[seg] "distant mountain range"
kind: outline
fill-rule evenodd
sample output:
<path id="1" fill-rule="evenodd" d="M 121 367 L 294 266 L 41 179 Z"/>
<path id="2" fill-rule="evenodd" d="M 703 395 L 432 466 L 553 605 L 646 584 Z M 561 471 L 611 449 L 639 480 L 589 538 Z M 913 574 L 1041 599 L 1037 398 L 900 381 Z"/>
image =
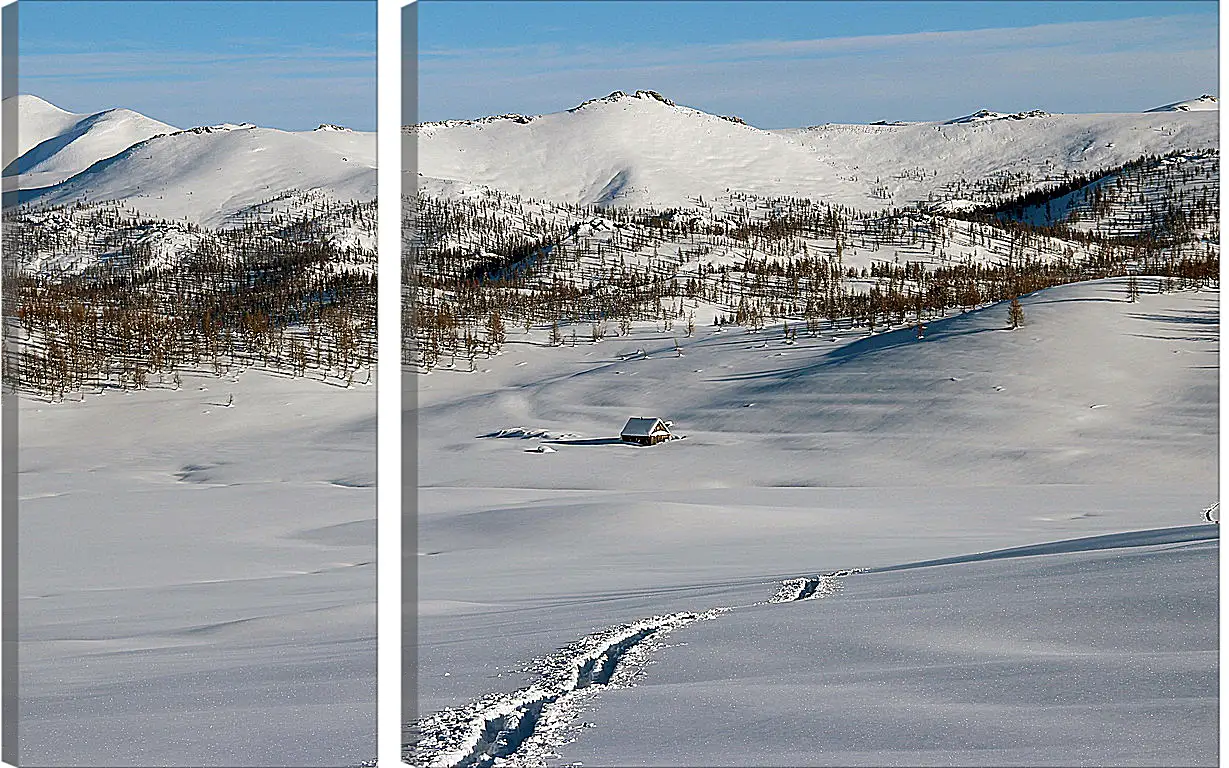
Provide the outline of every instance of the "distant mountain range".
<path id="1" fill-rule="evenodd" d="M 437 194 L 457 194 L 474 187 L 486 187 L 529 198 L 582 205 L 675 207 L 692 205 L 699 199 L 741 192 L 762 197 L 805 197 L 863 208 L 900 206 L 938 196 L 951 197 L 952 188 L 1016 173 L 1040 179 L 1119 165 L 1142 155 L 1219 147 L 1216 97 L 1206 96 L 1141 113 L 1053 114 L 1038 110 L 1011 113 L 982 110 L 949 121 L 904 123 L 883 121 L 869 125 L 826 125 L 784 130 L 762 130 L 733 117 L 715 115 L 681 105 L 651 90 L 631 93 L 616 92 L 563 112 L 538 116 L 504 115 L 479 119 L 428 123 L 405 128 L 417 138 L 419 186 Z"/>
<path id="2" fill-rule="evenodd" d="M 479 186 L 558 203 L 606 206 L 688 207 L 702 198 L 742 193 L 764 197 L 804 197 L 863 208 L 902 206 L 936 197 L 953 198 L 953 189 L 1009 175 L 1043 179 L 1119 165 L 1142 155 L 1218 147 L 1218 101 L 1209 94 L 1140 113 L 1059 114 L 981 110 L 948 121 L 817 126 L 777 130 L 758 129 L 736 117 L 707 114 L 649 90 L 592 99 L 564 112 L 537 116 L 511 115 L 423 124 L 405 129 L 415 137 L 421 188 L 449 195 Z M 18 100 L 19 156 L 9 168 L 19 173 L 20 201 L 46 206 L 75 202 L 118 201 L 152 216 L 223 227 L 239 213 L 291 192 L 321 193 L 337 200 L 373 200 L 376 195 L 376 135 L 326 124 L 313 131 L 289 132 L 241 123 L 183 129 L 123 108 L 82 115 L 68 112 L 30 94 Z"/>
<path id="3" fill-rule="evenodd" d="M 19 174 L 20 200 L 42 206 L 76 202 L 121 201 L 147 214 L 166 219 L 183 219 L 210 226 L 221 226 L 237 212 L 292 191 L 319 192 L 339 200 L 373 200 L 376 194 L 376 140 L 373 132 L 358 132 L 327 124 L 314 131 L 290 132 L 244 123 L 181 129 L 123 108 L 85 115 L 67 112 L 33 95 L 18 95 L 19 156 L 14 163 Z"/>

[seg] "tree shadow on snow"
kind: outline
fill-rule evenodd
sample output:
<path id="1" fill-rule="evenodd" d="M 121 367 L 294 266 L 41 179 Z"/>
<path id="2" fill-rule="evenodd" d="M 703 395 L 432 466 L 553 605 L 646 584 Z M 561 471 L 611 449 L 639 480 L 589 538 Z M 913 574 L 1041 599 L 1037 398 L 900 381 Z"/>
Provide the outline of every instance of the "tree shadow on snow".
<path id="1" fill-rule="evenodd" d="M 763 380 L 769 379 L 789 380 L 807 376 L 830 367 L 849 364 L 868 356 L 915 347 L 920 344 L 934 344 L 949 339 L 986 333 L 1007 332 L 1007 327 L 986 326 L 986 316 L 979 311 L 935 320 L 926 323 L 927 328 L 923 339 L 917 339 L 915 327 L 906 327 L 865 337 L 840 346 L 824 354 L 819 360 L 795 366 L 715 378 L 714 381 L 731 382 Z"/>
<path id="2" fill-rule="evenodd" d="M 1081 302 L 1110 303 L 1122 303 L 1123 299 L 1100 297 L 1067 297 L 1062 298 L 1034 299 L 1031 303 L 1035 305 L 1040 305 L 1060 303 Z"/>
<path id="3" fill-rule="evenodd" d="M 1151 313 L 1129 313 L 1128 317 L 1138 320 L 1148 321 L 1170 327 L 1165 329 L 1172 332 L 1191 334 L 1175 336 L 1159 335 L 1154 338 L 1170 340 L 1203 341 L 1215 341 L 1219 339 L 1219 316 L 1214 312 L 1201 311 L 1193 314 Z M 1144 334 L 1134 334 L 1140 337 Z"/>

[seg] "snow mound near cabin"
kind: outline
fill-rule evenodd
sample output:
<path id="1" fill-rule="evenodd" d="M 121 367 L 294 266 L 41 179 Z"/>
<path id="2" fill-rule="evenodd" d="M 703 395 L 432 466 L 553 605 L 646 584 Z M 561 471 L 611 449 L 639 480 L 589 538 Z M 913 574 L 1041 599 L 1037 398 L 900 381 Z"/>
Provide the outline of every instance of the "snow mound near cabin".
<path id="1" fill-rule="evenodd" d="M 491 438 L 541 439 L 552 440 L 563 440 L 580 438 L 580 435 L 571 432 L 542 429 L 529 429 L 520 427 L 502 429 L 481 436 Z"/>

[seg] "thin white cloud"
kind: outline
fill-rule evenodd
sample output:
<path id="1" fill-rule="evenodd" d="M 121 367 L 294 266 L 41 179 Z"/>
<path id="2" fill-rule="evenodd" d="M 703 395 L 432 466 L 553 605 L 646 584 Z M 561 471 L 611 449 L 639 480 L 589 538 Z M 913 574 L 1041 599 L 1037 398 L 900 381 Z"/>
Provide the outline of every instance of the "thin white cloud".
<path id="1" fill-rule="evenodd" d="M 33 54 L 20 56 L 20 77 L 41 78 L 111 77 L 120 78 L 143 76 L 155 78 L 191 77 L 198 73 L 220 69 L 224 71 L 246 71 L 251 78 L 253 66 L 259 66 L 259 74 L 334 71 L 338 66 L 368 71 L 374 77 L 376 59 L 368 52 L 313 51 L 300 53 L 276 53 L 241 55 L 184 53 L 176 51 L 160 51 L 155 53 L 109 52 L 86 52 L 71 54 Z"/>
<path id="2" fill-rule="evenodd" d="M 472 51 L 427 48 L 419 58 L 421 118 L 468 117 L 504 111 L 554 111 L 611 89 L 654 88 L 681 102 L 716 111 L 737 111 L 752 122 L 771 127 L 829 120 L 870 120 L 891 108 L 895 119 L 938 119 L 970 106 L 1005 102 L 1060 111 L 1128 110 L 1188 97 L 1189 89 L 1216 85 L 1216 34 L 1201 16 L 1173 16 L 1110 21 L 1052 24 L 1027 27 L 800 40 L 772 40 L 663 47 L 614 43 L 607 45 L 568 45 L 558 41 Z"/>
<path id="3" fill-rule="evenodd" d="M 273 51 L 226 53 L 174 50 L 148 51 L 111 50 L 49 53 L 20 53 L 19 90 L 40 96 L 74 111 L 87 112 L 114 107 L 128 107 L 173 124 L 185 126 L 214 123 L 248 121 L 268 126 L 295 129 L 310 128 L 322 122 L 345 124 L 367 130 L 374 129 L 376 64 L 372 49 L 286 47 Z"/>

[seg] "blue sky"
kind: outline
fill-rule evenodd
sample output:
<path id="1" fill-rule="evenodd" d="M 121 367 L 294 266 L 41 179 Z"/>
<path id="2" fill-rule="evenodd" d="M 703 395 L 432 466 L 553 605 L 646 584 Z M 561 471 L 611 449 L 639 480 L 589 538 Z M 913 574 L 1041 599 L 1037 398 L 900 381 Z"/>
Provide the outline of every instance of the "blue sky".
<path id="1" fill-rule="evenodd" d="M 1040 108 L 1056 112 L 1136 111 L 1218 90 L 1217 2 L 959 2 L 762 2 L 549 2 L 419 0 L 419 120 L 466 118 L 509 112 L 534 113 L 558 111 L 614 90 L 656 89 L 676 101 L 712 112 L 736 115 L 768 129 L 831 122 L 867 122 L 879 119 L 938 120 L 985 108 L 1009 111 Z"/>
<path id="2" fill-rule="evenodd" d="M 76 113 L 124 106 L 180 127 L 244 121 L 289 130 L 311 129 L 324 121 L 364 130 L 376 129 L 376 2 L 372 0 L 300 0 L 187 2 L 19 0 L 19 88 Z"/>

